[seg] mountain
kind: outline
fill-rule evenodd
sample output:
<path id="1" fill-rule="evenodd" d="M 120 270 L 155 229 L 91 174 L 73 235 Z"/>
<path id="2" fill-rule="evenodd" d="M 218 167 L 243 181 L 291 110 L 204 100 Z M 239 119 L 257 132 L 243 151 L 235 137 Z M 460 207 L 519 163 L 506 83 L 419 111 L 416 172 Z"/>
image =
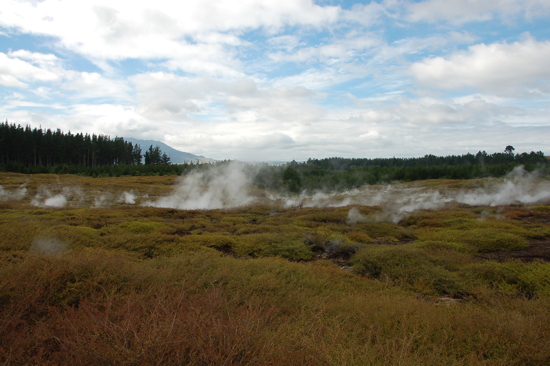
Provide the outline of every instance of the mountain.
<path id="1" fill-rule="evenodd" d="M 190 153 L 177 150 L 161 142 L 153 140 L 143 140 L 132 138 L 125 138 L 123 139 L 135 145 L 136 144 L 140 145 L 143 155 L 145 152 L 151 145 L 154 147 L 158 146 L 160 148 L 161 152 L 165 153 L 170 157 L 171 163 L 177 164 L 188 163 L 207 163 L 214 162 L 214 159 L 207 158 L 201 155 L 197 155 Z"/>

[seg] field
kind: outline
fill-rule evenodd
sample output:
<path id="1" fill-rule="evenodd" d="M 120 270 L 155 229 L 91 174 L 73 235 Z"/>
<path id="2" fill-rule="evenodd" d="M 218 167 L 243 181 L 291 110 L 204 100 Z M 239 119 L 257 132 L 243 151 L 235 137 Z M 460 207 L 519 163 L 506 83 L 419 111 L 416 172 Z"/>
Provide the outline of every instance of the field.
<path id="1" fill-rule="evenodd" d="M 550 192 L 547 179 L 522 176 L 501 179 L 433 180 L 387 186 L 372 186 L 353 191 L 284 196 L 241 185 L 233 192 L 230 179 L 224 187 L 216 209 L 184 209 L 157 202 L 177 201 L 179 194 L 213 200 L 217 193 L 204 186 L 193 187 L 175 176 L 150 176 L 99 178 L 67 175 L 0 173 L 0 362 L 7 365 L 31 364 L 54 365 L 163 365 L 176 364 L 205 365 L 550 365 Z M 234 205 L 240 200 L 247 205 Z"/>

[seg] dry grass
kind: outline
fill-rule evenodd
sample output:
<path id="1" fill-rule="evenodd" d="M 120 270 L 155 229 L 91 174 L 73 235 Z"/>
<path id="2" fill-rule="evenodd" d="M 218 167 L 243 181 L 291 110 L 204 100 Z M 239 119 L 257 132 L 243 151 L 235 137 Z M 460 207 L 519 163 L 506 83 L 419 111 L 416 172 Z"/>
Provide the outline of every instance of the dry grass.
<path id="1" fill-rule="evenodd" d="M 61 209 L 38 208 L 21 201 L 0 201 L 0 362 L 5 364 L 92 365 L 106 364 L 277 365 L 547 365 L 550 361 L 550 268 L 548 262 L 486 261 L 477 256 L 477 252 L 523 248 L 532 240 L 547 240 L 548 206 L 496 208 L 457 207 L 415 213 L 399 224 L 384 222 L 359 222 L 352 226 L 346 223 L 349 208 L 282 208 L 268 203 L 226 210 L 184 211 L 116 204 L 109 208 L 92 209 L 75 206 Z M 173 177 L 94 178 L 70 176 L 29 176 L 0 174 L 0 185 L 11 190 L 26 182 L 30 192 L 44 184 L 80 186 L 99 191 L 108 190 L 114 197 L 128 190 L 169 194 Z M 479 184 L 483 182 L 432 181 L 433 186 Z M 359 208 L 366 217 L 378 208 Z M 344 271 L 353 263 L 355 273 Z"/>

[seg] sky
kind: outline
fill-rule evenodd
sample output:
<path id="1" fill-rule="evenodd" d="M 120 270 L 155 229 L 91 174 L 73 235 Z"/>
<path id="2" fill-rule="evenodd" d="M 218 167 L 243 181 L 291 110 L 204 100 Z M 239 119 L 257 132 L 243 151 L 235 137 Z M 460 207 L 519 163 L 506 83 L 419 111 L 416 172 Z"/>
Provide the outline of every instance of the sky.
<path id="1" fill-rule="evenodd" d="M 76 132 L 162 141 L 179 150 L 220 160 L 233 159 L 248 161 L 303 161 L 309 158 L 344 157 L 348 158 L 407 157 L 503 151 L 510 144 L 519 152 L 541 151 L 550 154 L 550 0 L 388 0 L 367 2 L 338 0 L 188 0 L 184 1 L 162 0 L 2 0 L 0 11 L 0 120 L 16 124 Z"/>

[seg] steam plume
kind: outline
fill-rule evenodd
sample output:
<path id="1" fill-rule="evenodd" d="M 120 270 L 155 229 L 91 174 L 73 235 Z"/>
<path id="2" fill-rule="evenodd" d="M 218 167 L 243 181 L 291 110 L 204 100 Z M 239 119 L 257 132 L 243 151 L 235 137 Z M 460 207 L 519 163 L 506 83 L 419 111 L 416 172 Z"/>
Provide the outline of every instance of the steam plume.
<path id="1" fill-rule="evenodd" d="M 2 201 L 15 200 L 22 200 L 27 194 L 27 189 L 26 187 L 27 183 L 24 183 L 18 188 L 11 191 L 7 189 L 0 185 L 0 200 Z"/>
<path id="2" fill-rule="evenodd" d="M 44 187 L 39 187 L 38 191 L 31 201 L 31 205 L 45 208 L 49 207 L 54 208 L 61 208 L 66 207 L 70 200 L 74 200 L 77 204 L 84 200 L 84 195 L 80 187 L 74 187 L 70 186 L 61 188 L 61 192 L 57 193 L 52 192 L 50 187 L 42 186 Z M 54 189 L 59 191 L 59 188 Z"/>
<path id="3" fill-rule="evenodd" d="M 237 162 L 231 162 L 227 164 L 210 168 L 204 171 L 195 171 L 181 179 L 172 194 L 166 197 L 162 197 L 156 201 L 149 201 L 144 204 L 147 206 L 183 209 L 213 209 L 233 207 L 250 204 L 254 199 L 248 194 L 251 179 L 245 171 L 245 164 Z"/>
<path id="4" fill-rule="evenodd" d="M 31 252 L 35 252 L 43 254 L 58 254 L 65 251 L 67 248 L 67 244 L 58 240 L 54 238 L 38 238 L 33 241 L 30 250 Z"/>

